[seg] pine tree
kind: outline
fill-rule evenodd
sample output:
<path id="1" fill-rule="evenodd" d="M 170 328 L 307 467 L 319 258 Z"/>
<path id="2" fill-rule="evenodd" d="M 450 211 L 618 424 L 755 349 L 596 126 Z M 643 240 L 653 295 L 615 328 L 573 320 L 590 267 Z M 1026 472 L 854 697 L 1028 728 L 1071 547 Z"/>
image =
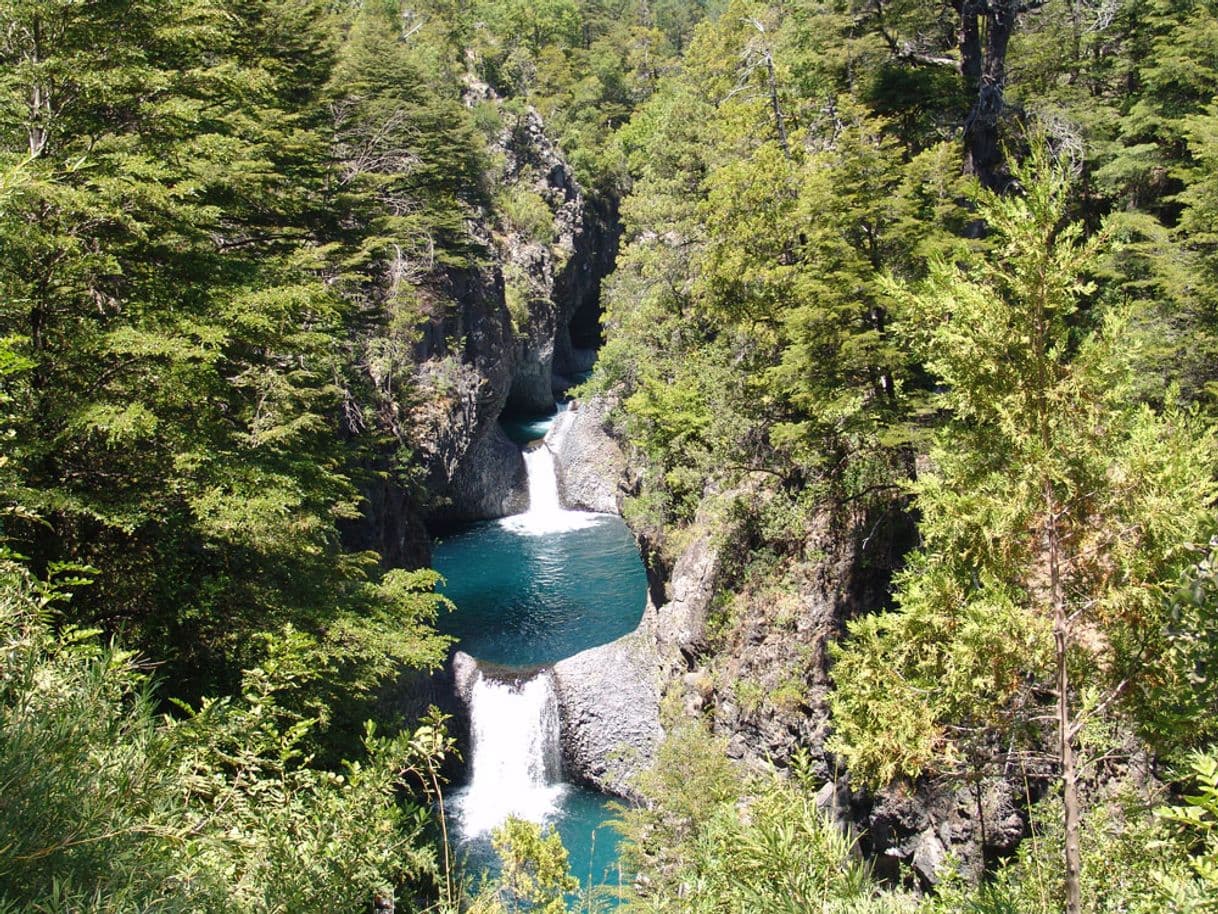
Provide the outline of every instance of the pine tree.
<path id="1" fill-rule="evenodd" d="M 1082 225 L 1065 221 L 1069 179 L 1040 154 L 1017 173 L 1023 193 L 1005 198 L 984 194 L 979 207 L 996 240 L 993 254 L 967 262 L 936 260 L 925 288 L 899 291 L 950 419 L 930 457 L 935 470 L 916 484 L 923 544 L 897 586 L 898 611 L 855 621 L 834 671 L 835 745 L 859 774 L 878 780 L 981 765 L 999 743 L 1030 749 L 1050 740 L 1037 721 L 1053 719 L 1065 810 L 1065 899 L 1070 914 L 1079 912 L 1080 735 L 1091 721 L 1122 711 L 1139 723 L 1148 690 L 1171 682 L 1170 596 L 1212 524 L 1213 439 L 1187 411 L 1170 408 L 1159 414 L 1133 401 L 1125 317 L 1117 310 L 1103 310 L 1086 275 L 1096 267 L 1105 237 L 1084 238 Z"/>

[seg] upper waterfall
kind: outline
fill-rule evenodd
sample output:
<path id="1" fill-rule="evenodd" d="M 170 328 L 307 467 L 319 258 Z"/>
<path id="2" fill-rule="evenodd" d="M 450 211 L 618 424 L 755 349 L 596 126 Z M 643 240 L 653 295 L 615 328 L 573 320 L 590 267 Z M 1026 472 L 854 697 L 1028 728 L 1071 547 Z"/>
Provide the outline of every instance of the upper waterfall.
<path id="1" fill-rule="evenodd" d="M 594 524 L 602 516 L 589 512 L 564 510 L 560 501 L 554 456 L 547 444 L 543 443 L 525 452 L 524 457 L 528 476 L 529 508 L 525 513 L 502 519 L 500 523 L 505 529 L 532 536 L 566 532 L 585 528 Z"/>

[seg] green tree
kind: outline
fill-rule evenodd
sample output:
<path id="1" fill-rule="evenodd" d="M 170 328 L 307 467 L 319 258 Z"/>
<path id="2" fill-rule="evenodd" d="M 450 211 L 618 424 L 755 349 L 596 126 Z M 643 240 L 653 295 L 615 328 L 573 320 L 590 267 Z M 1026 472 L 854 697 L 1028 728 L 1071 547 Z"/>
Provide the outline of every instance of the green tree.
<path id="1" fill-rule="evenodd" d="M 430 582 L 381 581 L 374 556 L 343 550 L 338 524 L 358 514 L 358 497 L 347 473 L 348 449 L 334 430 L 350 362 L 343 341 L 352 308 L 326 276 L 324 199 L 332 161 L 321 94 L 333 63 L 334 26 L 321 3 L 199 1 L 177 8 L 130 0 L 95 4 L 6 3 L 0 9 L 0 164 L 23 175 L 0 209 L 0 333 L 26 368 L 3 376 L 13 435 L 4 443 L 13 484 L 4 496 L 31 516 L 10 513 L 5 532 L 40 570 L 64 560 L 93 566 L 96 583 L 73 604 L 72 614 L 171 653 L 182 696 L 196 696 L 218 684 L 235 685 L 239 669 L 259 661 L 268 633 L 291 627 L 364 685 L 387 670 L 386 659 L 436 661 L 442 648 L 414 625 L 441 605 L 418 591 Z"/>
<path id="2" fill-rule="evenodd" d="M 115 645 L 104 645 L 97 632 L 60 624 L 69 589 L 78 592 L 84 582 L 60 575 L 50 584 L 37 581 L 9 555 L 0 556 L 0 756 L 5 800 L 0 804 L 0 911 L 42 912 L 69 910 L 107 914 L 130 910 L 264 914 L 274 911 L 325 912 L 362 909 L 376 893 L 403 887 L 429 888 L 440 873 L 427 815 L 436 767 L 451 745 L 436 720 L 388 739 L 367 728 L 363 734 L 364 758 L 331 772 L 308 766 L 308 734 L 319 720 L 290 711 L 283 700 L 321 670 L 302 671 L 281 658 L 246 673 L 241 696 L 206 701 L 177 720 L 159 716 L 148 663 Z"/>
<path id="3" fill-rule="evenodd" d="M 570 874 L 567 851 L 557 831 L 511 816 L 504 824 L 494 830 L 492 843 L 502 862 L 501 884 L 503 893 L 512 905 L 512 910 L 535 910 L 547 914 L 563 914 L 567 909 L 565 896 L 579 888 L 578 880 Z"/>
<path id="4" fill-rule="evenodd" d="M 951 416 L 931 455 L 934 470 L 915 485 L 923 542 L 896 589 L 900 610 L 856 621 L 834 667 L 835 746 L 859 774 L 878 781 L 978 763 L 995 732 L 1025 748 L 1039 744 L 1041 717 L 1053 719 L 1063 795 L 1066 908 L 1080 911 L 1080 743 L 1090 722 L 1122 709 L 1136 722 L 1148 720 L 1147 691 L 1172 682 L 1169 602 L 1180 574 L 1193 560 L 1189 544 L 1205 538 L 1212 523 L 1213 438 L 1189 412 L 1169 407 L 1160 414 L 1133 402 L 1125 320 L 1120 311 L 1102 309 L 1086 276 L 1096 265 L 1106 237 L 1084 238 L 1082 225 L 1066 221 L 1069 178 L 1040 153 L 1017 173 L 1023 192 L 1006 198 L 984 194 L 979 209 L 995 238 L 993 253 L 962 262 L 937 260 L 924 289 L 897 288 L 930 370 L 944 386 L 940 404 Z"/>

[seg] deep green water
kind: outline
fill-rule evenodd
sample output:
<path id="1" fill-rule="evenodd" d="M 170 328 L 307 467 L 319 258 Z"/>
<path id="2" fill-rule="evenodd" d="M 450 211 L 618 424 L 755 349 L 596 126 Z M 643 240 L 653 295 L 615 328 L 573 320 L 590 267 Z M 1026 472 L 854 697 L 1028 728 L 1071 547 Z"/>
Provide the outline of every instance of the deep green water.
<path id="1" fill-rule="evenodd" d="M 504 417 L 501 421 L 501 425 L 509 438 L 520 445 L 526 445 L 544 437 L 554 419 L 554 414 L 543 417 Z"/>
<path id="2" fill-rule="evenodd" d="M 483 661 L 514 666 L 548 665 L 590 647 L 608 643 L 634 630 L 641 617 L 646 601 L 646 576 L 633 537 L 619 517 L 599 516 L 585 528 L 531 536 L 508 528 L 498 522 L 483 523 L 445 539 L 434 546 L 433 565 L 448 581 L 443 590 L 459 609 L 440 618 L 441 630 L 458 638 L 460 649 Z"/>
<path id="3" fill-rule="evenodd" d="M 517 518 L 476 524 L 434 543 L 433 566 L 447 579 L 442 591 L 457 607 L 440 620 L 441 630 L 458 638 L 458 647 L 485 664 L 524 667 L 548 666 L 583 650 L 615 640 L 637 628 L 646 603 L 646 575 L 634 539 L 620 517 L 563 512 L 557 508 L 551 475 L 548 487 L 531 478 L 531 513 Z M 552 804 L 542 796 L 543 822 L 557 828 L 568 850 L 571 870 L 582 886 L 598 886 L 611 897 L 624 878 L 618 869 L 617 832 L 607 823 L 612 816 L 605 795 L 569 784 L 556 787 Z M 468 806 L 468 787 L 455 792 L 446 804 L 454 820 L 459 852 L 466 859 L 466 872 L 472 876 L 497 870 L 498 863 L 485 830 L 471 836 L 461 822 Z M 504 429 L 518 443 L 527 444 L 543 437 L 555 417 L 505 420 Z M 500 732 L 496 739 L 512 743 L 511 733 L 523 734 L 527 727 L 515 724 L 514 711 L 505 708 L 508 736 Z M 547 468 L 548 453 L 533 453 L 525 459 L 533 476 Z M 500 804 L 483 794 L 473 803 L 482 819 Z M 515 791 L 534 794 L 539 781 Z M 510 757 L 517 747 L 508 745 L 500 758 Z M 538 796 L 531 796 L 529 808 L 536 808 Z"/>

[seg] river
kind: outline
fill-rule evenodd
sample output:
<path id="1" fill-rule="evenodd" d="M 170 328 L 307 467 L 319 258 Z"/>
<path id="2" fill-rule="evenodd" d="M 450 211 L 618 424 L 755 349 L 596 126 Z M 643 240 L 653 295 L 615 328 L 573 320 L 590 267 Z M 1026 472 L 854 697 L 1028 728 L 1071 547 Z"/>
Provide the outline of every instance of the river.
<path id="1" fill-rule="evenodd" d="M 637 627 L 646 604 L 646 575 L 634 539 L 620 517 L 566 510 L 560 505 L 553 456 L 541 439 L 554 421 L 552 417 L 504 422 L 506 432 L 524 447 L 531 503 L 524 514 L 474 525 L 436 542 L 432 564 L 447 580 L 444 592 L 458 607 L 442 619 L 441 629 L 457 638 L 457 647 L 477 660 L 480 667 L 469 697 L 472 743 L 468 783 L 453 792 L 447 805 L 458 837 L 458 848 L 473 872 L 496 869 L 489 839 L 491 830 L 511 814 L 557 828 L 569 852 L 572 872 L 585 887 L 620 885 L 617 841 L 606 796 L 569 782 L 562 769 L 560 719 L 550 668 L 556 662 L 629 633 Z"/>

